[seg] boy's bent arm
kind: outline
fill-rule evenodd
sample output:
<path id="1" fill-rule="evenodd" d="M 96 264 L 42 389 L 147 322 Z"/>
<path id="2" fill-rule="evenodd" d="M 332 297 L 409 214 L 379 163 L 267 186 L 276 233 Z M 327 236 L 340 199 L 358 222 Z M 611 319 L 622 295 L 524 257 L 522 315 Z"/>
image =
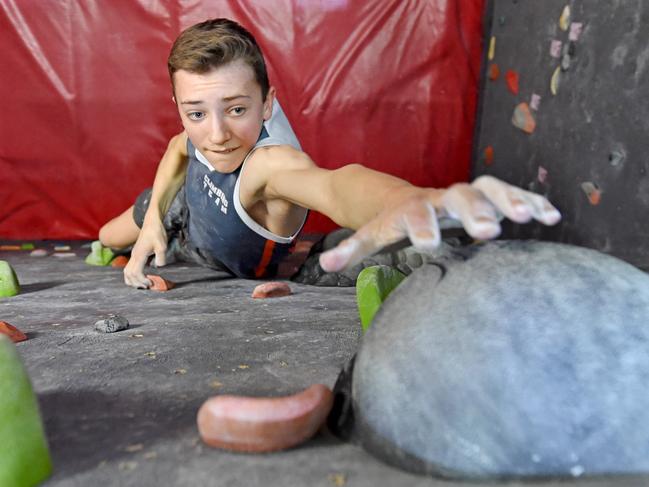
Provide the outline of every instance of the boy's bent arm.
<path id="1" fill-rule="evenodd" d="M 170 206 L 175 196 L 184 182 L 185 178 L 188 160 L 186 147 L 187 143 L 187 134 L 183 132 L 171 138 L 166 150 L 158 166 L 154 180 L 150 203 L 147 211 L 147 215 L 151 213 L 161 219 L 163 218 Z"/>
<path id="2" fill-rule="evenodd" d="M 162 222 L 175 196 L 184 182 L 188 160 L 186 148 L 187 136 L 184 132 L 175 136 L 171 139 L 158 167 L 154 181 L 150 200 L 138 238 L 131 252 L 131 258 L 124 270 L 124 280 L 127 285 L 139 288 L 148 288 L 152 283 L 143 275 L 143 270 L 150 255 L 155 254 L 156 265 L 160 266 L 165 264 L 165 256 L 167 244 L 167 236 Z"/>

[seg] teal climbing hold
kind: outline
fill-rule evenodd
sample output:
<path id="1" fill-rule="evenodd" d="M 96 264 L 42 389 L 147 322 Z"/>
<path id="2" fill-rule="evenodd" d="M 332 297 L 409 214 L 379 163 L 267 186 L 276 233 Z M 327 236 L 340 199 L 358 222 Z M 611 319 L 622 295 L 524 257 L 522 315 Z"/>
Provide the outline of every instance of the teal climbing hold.
<path id="1" fill-rule="evenodd" d="M 406 275 L 392 267 L 384 265 L 379 265 L 364 268 L 358 276 L 356 283 L 356 288 L 357 302 L 363 333 L 368 330 L 375 315 L 381 305 L 392 291 L 405 279 Z"/>
<path id="2" fill-rule="evenodd" d="M 101 266 L 106 266 L 110 264 L 114 257 L 113 251 L 109 248 L 103 246 L 100 241 L 94 241 L 91 245 L 91 250 L 90 254 L 86 257 L 85 262 L 90 265 Z"/>

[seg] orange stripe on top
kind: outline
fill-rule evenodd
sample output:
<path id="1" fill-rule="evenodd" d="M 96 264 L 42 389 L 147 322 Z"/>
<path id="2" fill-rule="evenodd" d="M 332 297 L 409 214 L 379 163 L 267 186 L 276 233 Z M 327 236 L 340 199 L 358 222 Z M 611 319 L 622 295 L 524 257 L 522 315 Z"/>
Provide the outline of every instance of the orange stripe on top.
<path id="1" fill-rule="evenodd" d="M 258 265 L 255 270 L 255 277 L 257 278 L 262 277 L 265 273 L 272 256 L 276 244 L 277 243 L 271 240 L 266 240 L 266 241 L 261 259 Z"/>

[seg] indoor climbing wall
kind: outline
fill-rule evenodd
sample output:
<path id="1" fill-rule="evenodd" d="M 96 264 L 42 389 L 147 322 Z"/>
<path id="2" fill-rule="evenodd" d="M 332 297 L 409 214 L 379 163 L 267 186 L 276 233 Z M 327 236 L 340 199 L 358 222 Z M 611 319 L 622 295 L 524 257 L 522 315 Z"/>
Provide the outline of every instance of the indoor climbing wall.
<path id="1" fill-rule="evenodd" d="M 638 0 L 607 2 L 552 0 L 537 2 L 518 0 L 492 0 L 487 8 L 483 76 L 472 176 L 489 174 L 547 196 L 562 211 L 563 220 L 557 227 L 506 225 L 506 237 L 553 240 L 591 247 L 614 255 L 645 269 L 649 269 L 649 179 L 648 173 L 649 107 L 649 2 Z"/>

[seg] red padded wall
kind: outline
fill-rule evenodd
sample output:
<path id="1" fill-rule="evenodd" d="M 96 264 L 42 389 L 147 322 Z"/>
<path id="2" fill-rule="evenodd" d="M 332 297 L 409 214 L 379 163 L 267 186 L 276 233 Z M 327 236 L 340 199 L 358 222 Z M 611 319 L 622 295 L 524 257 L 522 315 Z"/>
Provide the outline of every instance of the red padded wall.
<path id="1" fill-rule="evenodd" d="M 172 42 L 183 28 L 210 17 L 231 17 L 250 29 L 262 46 L 269 66 L 271 81 L 305 151 L 320 165 L 331 169 L 353 161 L 397 175 L 419 185 L 444 186 L 468 178 L 480 59 L 482 0 L 232 0 L 228 1 L 180 0 L 0 0 L 0 85 L 3 98 L 0 119 L 0 238 L 95 238 L 100 225 L 128 207 L 142 189 L 150 184 L 169 137 L 181 129 L 171 97 L 165 61 Z M 307 229 L 318 232 L 332 227 L 324 218 L 313 215 Z"/>

